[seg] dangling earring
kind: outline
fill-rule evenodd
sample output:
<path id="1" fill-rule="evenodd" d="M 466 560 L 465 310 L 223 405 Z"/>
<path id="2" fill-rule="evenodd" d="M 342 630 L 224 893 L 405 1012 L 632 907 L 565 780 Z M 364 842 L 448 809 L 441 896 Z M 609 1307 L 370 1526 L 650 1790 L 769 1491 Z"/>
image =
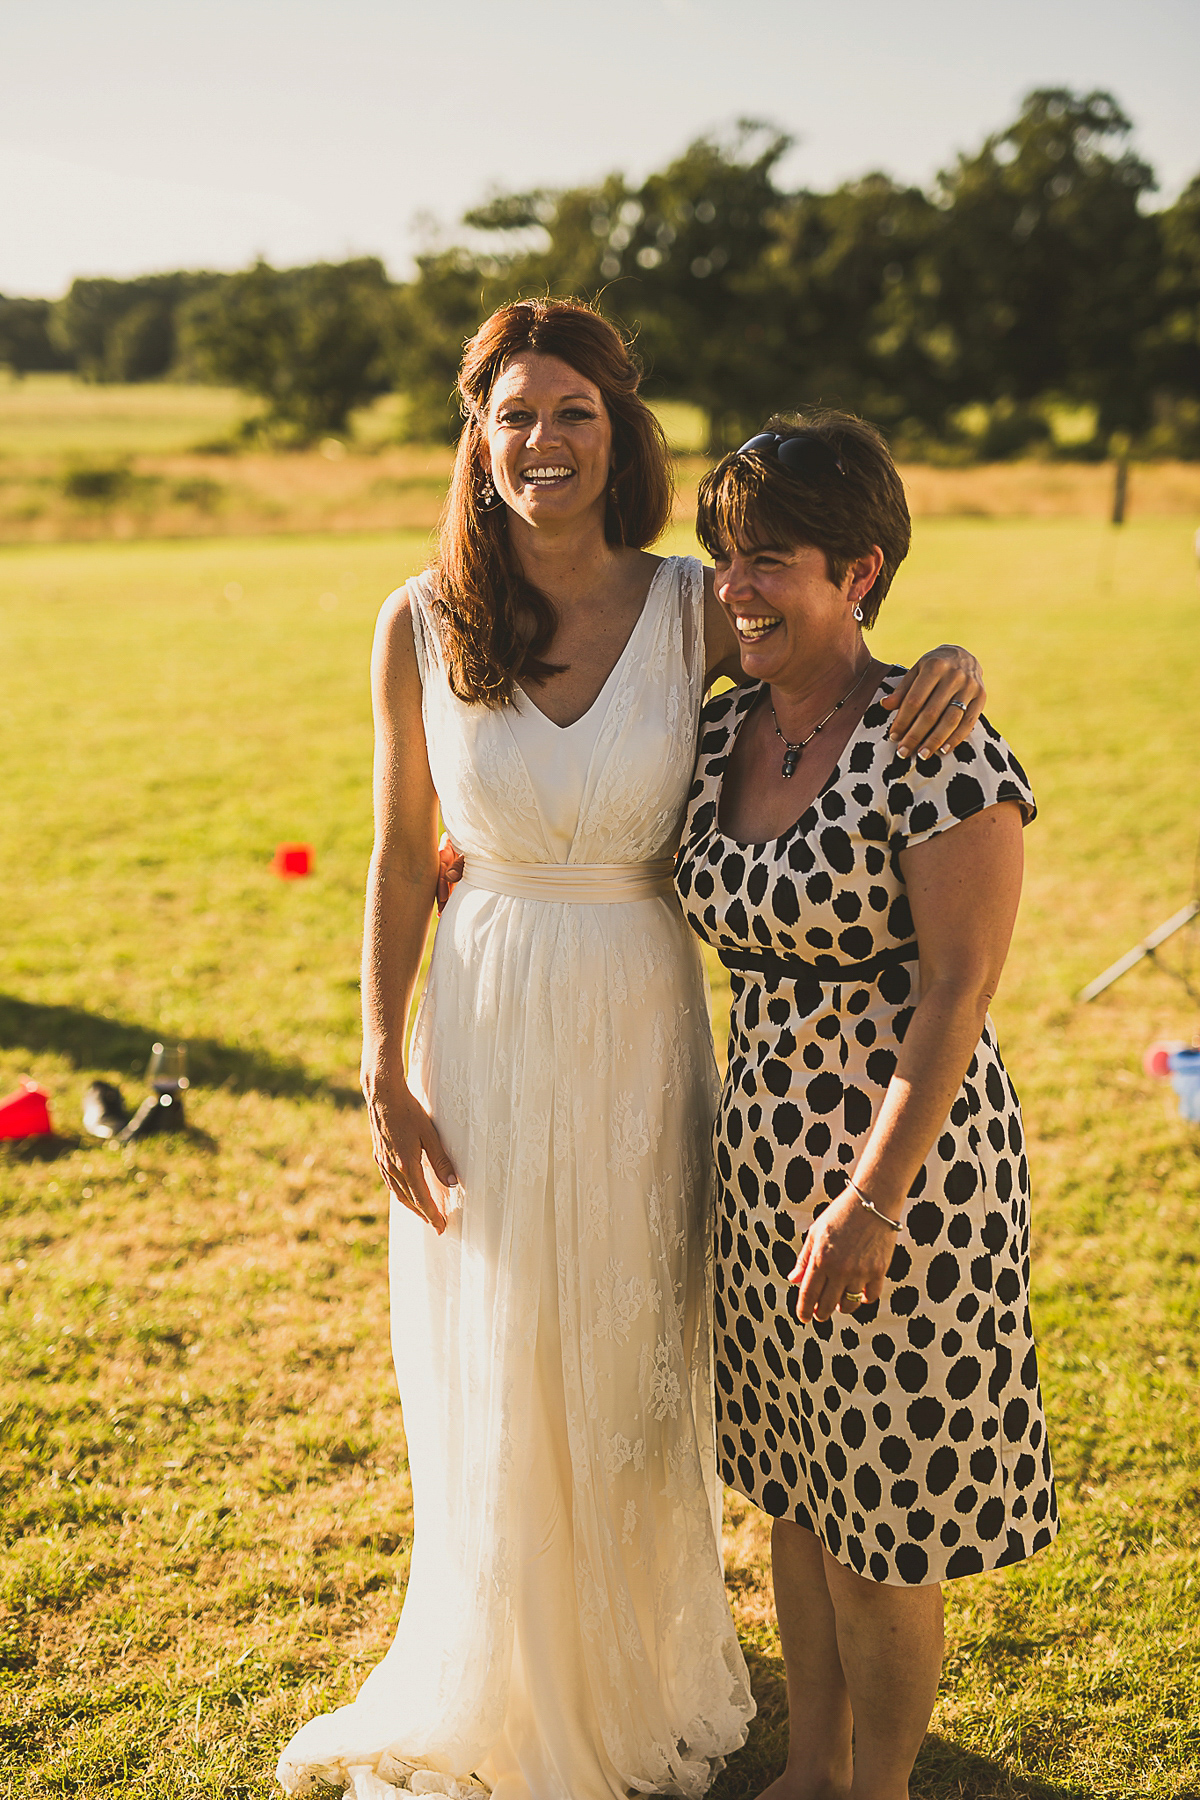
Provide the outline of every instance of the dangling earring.
<path id="1" fill-rule="evenodd" d="M 497 503 L 497 493 L 490 472 L 484 471 L 480 492 L 480 504 L 485 510 L 494 508 Z"/>
<path id="2" fill-rule="evenodd" d="M 617 483 L 615 479 L 611 483 L 608 492 L 609 501 L 614 515 L 619 544 L 623 547 L 626 541 L 624 523 L 621 511 L 620 500 Z"/>
<path id="3" fill-rule="evenodd" d="M 853 609 L 853 616 L 856 622 L 862 623 L 865 616 L 862 607 L 860 603 L 856 603 Z"/>

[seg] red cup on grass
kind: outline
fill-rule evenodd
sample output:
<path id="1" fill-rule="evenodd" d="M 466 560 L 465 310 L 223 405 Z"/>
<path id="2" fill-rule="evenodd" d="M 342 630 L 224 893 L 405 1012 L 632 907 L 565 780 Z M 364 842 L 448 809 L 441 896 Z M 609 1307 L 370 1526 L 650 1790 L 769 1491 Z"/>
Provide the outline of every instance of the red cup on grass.
<path id="1" fill-rule="evenodd" d="M 310 875 L 315 867 L 315 855 L 311 845 L 300 843 L 281 843 L 276 848 L 271 866 L 275 873 L 282 878 L 289 879 Z"/>
<path id="2" fill-rule="evenodd" d="M 0 1101 L 0 1138 L 14 1139 L 53 1134 L 48 1107 L 48 1094 L 33 1081 L 25 1078 L 19 1091 Z"/>
<path id="3" fill-rule="evenodd" d="M 1150 1044 L 1144 1052 L 1142 1061 L 1144 1072 L 1151 1077 L 1166 1078 L 1170 1073 L 1170 1057 L 1172 1053 L 1187 1047 L 1180 1040 L 1156 1040 Z"/>

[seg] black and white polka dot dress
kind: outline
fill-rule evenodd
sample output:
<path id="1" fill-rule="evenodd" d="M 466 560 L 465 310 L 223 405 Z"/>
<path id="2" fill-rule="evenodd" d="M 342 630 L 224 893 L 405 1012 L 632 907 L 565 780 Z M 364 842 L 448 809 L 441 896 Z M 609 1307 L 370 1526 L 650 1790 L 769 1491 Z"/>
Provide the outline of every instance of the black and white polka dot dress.
<path id="1" fill-rule="evenodd" d="M 798 1323 L 789 1276 L 806 1229 L 843 1187 L 882 1100 L 919 993 L 917 947 L 898 854 L 996 802 L 1013 799 L 1032 820 L 1034 799 L 1019 762 L 985 719 L 951 756 L 906 760 L 884 738 L 890 716 L 878 703 L 902 671 L 890 670 L 815 803 L 777 841 L 745 846 L 720 831 L 717 814 L 721 779 L 734 738 L 762 686 L 723 694 L 704 708 L 700 753 L 676 879 L 688 921 L 730 968 L 732 995 L 728 1069 L 715 1133 L 720 1186 L 715 1306 L 718 1444 L 725 1481 L 771 1515 L 795 1520 L 815 1532 L 838 1560 L 882 1584 L 926 1584 L 1012 1563 L 1049 1544 L 1057 1531 L 1057 1509 L 1028 1306 L 1029 1242 L 1028 1175 L 1019 1105 L 988 1022 L 936 1145 L 913 1183 L 882 1301 L 824 1322 Z"/>

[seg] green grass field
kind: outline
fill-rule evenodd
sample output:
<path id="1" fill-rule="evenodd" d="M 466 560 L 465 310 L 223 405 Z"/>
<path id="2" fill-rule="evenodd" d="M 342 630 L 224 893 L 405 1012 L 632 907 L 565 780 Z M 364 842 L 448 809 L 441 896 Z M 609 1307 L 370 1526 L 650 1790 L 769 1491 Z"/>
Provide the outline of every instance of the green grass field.
<path id="1" fill-rule="evenodd" d="M 257 403 L 236 389 L 166 381 L 125 384 L 91 383 L 69 373 L 34 374 L 17 377 L 0 370 L 0 469 L 4 460 L 56 456 L 79 459 L 177 455 L 206 446 L 230 447 L 243 420 L 262 410 Z M 386 395 L 354 416 L 355 433 L 368 448 L 394 436 L 403 402 L 396 395 Z"/>
<path id="2" fill-rule="evenodd" d="M 216 441 L 232 433 L 250 408 L 242 395 L 233 389 L 169 383 L 105 384 L 85 382 L 71 373 L 0 377 L 0 454 L 4 459 L 50 455 L 115 457 L 137 454 L 180 454 L 198 443 Z"/>
<path id="3" fill-rule="evenodd" d="M 36 374 L 17 377 L 0 367 L 0 459 L 57 455 L 76 456 L 171 455 L 232 437 L 243 419 L 259 410 L 255 403 L 234 389 L 175 382 L 97 384 L 68 373 Z M 658 402 L 654 406 L 674 449 L 683 452 L 703 451 L 703 418 L 698 409 L 683 402 Z M 355 415 L 352 422 L 356 438 L 369 447 L 395 435 L 405 402 L 391 393 Z"/>
<path id="4" fill-rule="evenodd" d="M 0 1093 L 31 1073 L 50 1089 L 58 1138 L 0 1147 L 0 1487 L 0 1796 L 242 1800 L 272 1794 L 276 1750 L 303 1716 L 348 1698 L 389 1641 L 405 1582 L 412 1513 L 386 1334 L 386 1212 L 356 1095 L 358 935 L 369 830 L 368 646 L 378 600 L 423 559 L 418 534 L 24 547 L 0 551 L 0 844 Z M 1028 888 L 996 1019 L 1025 1107 L 1035 1182 L 1035 1305 L 1065 1528 L 1055 1548 L 1023 1568 L 958 1584 L 948 1595 L 949 1651 L 941 1700 L 913 1782 L 913 1795 L 1179 1800 L 1200 1794 L 1200 1435 L 1198 1417 L 1200 1129 L 1181 1123 L 1168 1090 L 1141 1075 L 1140 1050 L 1155 1035 L 1192 1036 L 1198 1008 L 1165 975 L 1143 966 L 1090 1009 L 1073 1003 L 1077 989 L 1190 894 L 1200 805 L 1200 606 L 1187 519 L 1137 520 L 1120 533 L 1080 519 L 925 521 L 876 634 L 880 653 L 903 659 L 943 636 L 968 642 L 985 660 L 994 717 L 1029 768 L 1043 812 L 1027 836 Z M 775 1767 L 782 1739 L 780 1666 L 759 1520 L 729 1508 L 728 1578 L 762 1707 L 750 1746 L 722 1776 L 718 1800 L 750 1800 Z M 100 1074 L 135 1096 L 153 1037 L 186 1038 L 193 1053 L 188 1135 L 119 1151 L 78 1135 L 82 1089 Z M 266 866 L 277 841 L 313 842 L 316 876 L 282 884 Z"/>

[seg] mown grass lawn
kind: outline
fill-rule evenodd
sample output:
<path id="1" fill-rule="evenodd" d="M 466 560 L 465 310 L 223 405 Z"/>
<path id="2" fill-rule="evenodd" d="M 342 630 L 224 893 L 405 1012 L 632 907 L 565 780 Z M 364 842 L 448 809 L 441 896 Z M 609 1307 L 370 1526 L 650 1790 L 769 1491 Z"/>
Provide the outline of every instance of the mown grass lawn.
<path id="1" fill-rule="evenodd" d="M 377 601 L 422 559 L 417 535 L 13 548 L 0 555 L 0 1093 L 32 1073 L 51 1090 L 58 1138 L 0 1148 L 0 1485 L 0 1795 L 244 1799 L 271 1794 L 274 1755 L 299 1718 L 348 1697 L 387 1644 L 404 1588 L 412 1515 L 386 1332 L 385 1212 L 355 1091 L 359 909 L 369 839 L 367 650 Z M 926 521 L 877 632 L 881 652 L 902 659 L 943 635 L 969 642 L 986 660 L 994 716 L 1030 769 L 1043 812 L 1027 836 L 1027 896 L 996 1019 L 1025 1104 L 1035 1180 L 1035 1307 L 1065 1525 L 1057 1546 L 1027 1566 L 952 1589 L 944 1692 L 912 1787 L 916 1796 L 1182 1797 L 1200 1794 L 1200 1451 L 1197 1392 L 1200 1135 L 1139 1068 L 1149 1038 L 1194 1033 L 1198 1008 L 1165 976 L 1145 966 L 1089 1009 L 1073 1003 L 1077 987 L 1189 897 L 1199 821 L 1200 607 L 1187 520 L 1137 520 L 1122 532 L 1065 519 Z M 736 1505 L 728 1512 L 729 1580 L 763 1709 L 750 1746 L 721 1777 L 720 1800 L 749 1800 L 773 1769 L 782 1733 L 780 1670 L 760 1523 Z M 82 1088 L 100 1074 L 135 1096 L 153 1037 L 186 1038 L 193 1052 L 188 1136 L 120 1151 L 79 1135 Z M 316 845 L 316 875 L 285 885 L 266 866 L 275 843 L 295 837 Z"/>

